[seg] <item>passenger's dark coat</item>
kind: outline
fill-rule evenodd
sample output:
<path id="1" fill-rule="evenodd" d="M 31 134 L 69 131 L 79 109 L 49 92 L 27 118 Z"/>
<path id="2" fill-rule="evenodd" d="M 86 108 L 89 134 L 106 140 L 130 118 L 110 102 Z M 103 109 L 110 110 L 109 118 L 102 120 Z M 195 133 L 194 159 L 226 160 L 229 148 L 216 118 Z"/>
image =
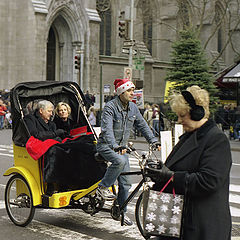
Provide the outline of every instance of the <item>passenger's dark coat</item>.
<path id="1" fill-rule="evenodd" d="M 29 114 L 24 117 L 24 120 L 26 124 L 31 135 L 38 139 L 42 140 L 51 139 L 57 137 L 56 132 L 55 134 L 56 127 L 55 123 L 51 121 L 50 121 L 47 123 L 43 120 L 37 110 L 34 114 Z"/>
<path id="2" fill-rule="evenodd" d="M 176 193 L 182 194 L 186 194 L 186 211 L 184 216 L 183 239 L 186 240 L 231 240 L 231 219 L 229 207 L 229 175 L 232 161 L 229 141 L 226 136 L 216 125 L 211 119 L 202 126 L 202 127 L 190 134 L 184 134 L 169 156 L 166 162 L 166 166 L 170 169 L 175 172 L 174 177 L 174 185 Z M 162 239 L 172 239 L 170 238 L 159 238 Z"/>
<path id="3" fill-rule="evenodd" d="M 78 126 L 76 125 L 78 124 L 74 123 L 74 121 L 72 119 L 68 118 L 67 121 L 63 121 L 61 118 L 56 115 L 54 119 L 55 120 L 53 120 L 56 125 L 57 129 L 62 129 L 68 132 L 70 132 L 70 130 Z"/>

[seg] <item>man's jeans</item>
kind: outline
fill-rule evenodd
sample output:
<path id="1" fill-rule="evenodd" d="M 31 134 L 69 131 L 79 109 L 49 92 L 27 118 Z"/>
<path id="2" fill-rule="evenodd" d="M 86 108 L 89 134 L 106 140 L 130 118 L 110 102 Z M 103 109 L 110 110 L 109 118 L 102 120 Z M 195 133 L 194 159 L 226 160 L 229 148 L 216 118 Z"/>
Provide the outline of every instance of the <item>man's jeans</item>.
<path id="1" fill-rule="evenodd" d="M 129 190 L 131 186 L 130 176 L 126 176 L 126 175 L 123 176 L 119 175 L 123 172 L 127 172 L 130 171 L 129 159 L 127 154 L 121 155 L 115 152 L 109 148 L 100 148 L 102 149 L 98 149 L 98 151 L 104 159 L 107 159 L 111 164 L 107 169 L 107 170 L 102 180 L 99 185 L 105 187 L 109 187 L 114 184 L 117 179 L 118 181 L 118 188 L 119 186 L 118 196 L 117 200 L 119 205 L 122 206 L 125 200 L 127 199 Z M 126 211 L 126 207 L 124 210 Z"/>
<path id="2" fill-rule="evenodd" d="M 4 116 L 2 115 L 0 115 L 0 129 L 3 129 L 4 125 Z"/>

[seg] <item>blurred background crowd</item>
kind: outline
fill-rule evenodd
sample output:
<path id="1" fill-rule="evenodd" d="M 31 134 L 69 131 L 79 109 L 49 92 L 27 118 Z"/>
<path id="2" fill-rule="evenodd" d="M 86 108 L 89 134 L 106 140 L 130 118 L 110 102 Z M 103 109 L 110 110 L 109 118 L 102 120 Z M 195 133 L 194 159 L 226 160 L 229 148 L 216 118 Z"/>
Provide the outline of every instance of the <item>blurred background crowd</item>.
<path id="1" fill-rule="evenodd" d="M 140 111 L 146 121 L 152 130 L 155 136 L 160 138 L 160 132 L 163 131 L 172 129 L 175 122 L 169 119 L 168 115 L 169 109 L 168 104 L 160 103 L 145 103 L 144 108 L 140 109 Z M 240 106 L 236 107 L 230 104 L 224 105 L 219 103 L 217 110 L 213 116 L 219 128 L 223 131 L 228 135 L 230 140 L 233 139 L 236 141 L 240 141 Z M 9 90 L 0 90 L 0 129 L 7 129 L 12 127 L 11 115 L 10 94 Z M 84 94 L 86 102 L 87 115 L 90 122 L 93 127 L 100 127 L 101 115 L 101 110 L 97 107 L 95 94 L 89 93 L 87 90 Z M 113 99 L 116 95 L 108 95 L 103 98 L 105 103 Z M 136 131 L 138 130 L 133 130 L 132 135 L 135 138 L 141 134 Z"/>
<path id="2" fill-rule="evenodd" d="M 5 128 L 11 128 L 12 126 L 11 113 L 10 96 L 9 90 L 0 90 L 0 130 L 4 129 Z"/>

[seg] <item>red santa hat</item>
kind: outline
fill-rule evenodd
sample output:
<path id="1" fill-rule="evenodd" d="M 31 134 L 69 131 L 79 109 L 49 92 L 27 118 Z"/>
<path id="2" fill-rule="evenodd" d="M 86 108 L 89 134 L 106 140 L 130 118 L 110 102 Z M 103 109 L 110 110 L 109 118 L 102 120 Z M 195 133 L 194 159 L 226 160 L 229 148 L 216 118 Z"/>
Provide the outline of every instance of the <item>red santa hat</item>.
<path id="1" fill-rule="evenodd" d="M 115 87 L 115 92 L 116 92 L 118 96 L 124 92 L 131 88 L 135 88 L 135 85 L 128 79 L 115 79 L 114 83 Z"/>

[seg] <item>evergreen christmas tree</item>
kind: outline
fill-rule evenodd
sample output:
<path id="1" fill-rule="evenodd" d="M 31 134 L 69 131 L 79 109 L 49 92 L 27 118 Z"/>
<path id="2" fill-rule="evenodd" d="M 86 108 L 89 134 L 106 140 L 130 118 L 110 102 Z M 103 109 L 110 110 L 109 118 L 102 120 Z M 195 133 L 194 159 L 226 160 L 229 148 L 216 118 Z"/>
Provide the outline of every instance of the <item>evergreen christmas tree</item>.
<path id="1" fill-rule="evenodd" d="M 186 88 L 193 85 L 197 85 L 202 88 L 208 91 L 210 96 L 210 112 L 214 113 L 218 99 L 216 95 L 217 90 L 213 83 L 213 79 L 209 71 L 209 67 L 206 58 L 202 49 L 200 40 L 196 38 L 196 34 L 192 28 L 188 28 L 179 32 L 179 39 L 174 43 L 172 47 L 173 49 L 171 57 L 172 68 L 170 70 L 167 75 L 166 80 L 171 82 L 174 86 L 169 89 L 169 96 L 172 91 L 179 91 L 186 90 Z"/>

